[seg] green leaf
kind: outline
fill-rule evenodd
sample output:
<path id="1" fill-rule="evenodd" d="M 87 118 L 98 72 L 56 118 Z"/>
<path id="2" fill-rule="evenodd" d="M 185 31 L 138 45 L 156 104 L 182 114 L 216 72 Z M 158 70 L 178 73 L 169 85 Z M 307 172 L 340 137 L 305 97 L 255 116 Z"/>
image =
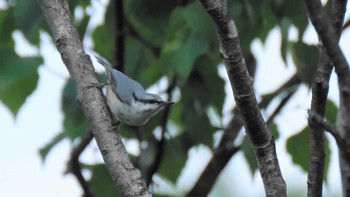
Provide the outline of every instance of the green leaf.
<path id="1" fill-rule="evenodd" d="M 85 14 L 84 15 L 84 16 L 82 20 L 83 21 L 81 21 L 77 24 L 74 25 L 76 26 L 80 39 L 83 39 L 86 31 L 87 31 L 87 27 L 90 20 L 90 17 Z"/>
<path id="2" fill-rule="evenodd" d="M 287 141 L 286 148 L 287 146 L 287 151 L 292 157 L 292 161 L 299 166 L 306 172 L 309 170 L 310 155 L 309 140 L 310 133 L 309 127 L 306 127 L 303 129 L 298 133 L 290 137 Z M 327 177 L 329 167 L 330 159 L 330 154 L 331 152 L 327 138 L 325 138 L 325 148 L 326 154 L 324 172 L 324 180 L 327 180 L 328 175 Z"/>
<path id="3" fill-rule="evenodd" d="M 92 192 L 95 197 L 116 197 L 121 196 L 117 190 L 113 181 L 105 165 L 106 164 L 97 164 L 89 167 L 91 170 L 92 175 L 90 181 L 89 179 L 89 184 L 91 187 Z"/>
<path id="4" fill-rule="evenodd" d="M 174 183 L 175 183 L 180 174 L 180 173 L 184 166 L 187 160 L 187 152 L 188 150 L 186 146 L 185 147 L 185 142 L 182 138 L 182 136 L 178 136 L 174 138 L 172 138 L 166 142 L 164 153 L 163 161 L 160 166 L 158 173 L 159 175 L 166 178 Z"/>
<path id="5" fill-rule="evenodd" d="M 333 124 L 336 124 L 337 118 L 338 107 L 336 106 L 332 100 L 328 99 L 327 100 L 325 114 L 325 116 L 326 120 Z"/>
<path id="6" fill-rule="evenodd" d="M 198 72 L 201 77 L 201 84 L 197 84 L 197 87 L 192 86 L 192 88 L 195 88 L 195 93 L 198 93 L 196 98 L 201 102 L 203 106 L 213 106 L 217 113 L 219 114 L 221 113 L 224 101 L 226 95 L 224 87 L 225 87 L 225 81 L 219 76 L 218 72 L 217 67 L 214 61 L 210 59 L 206 56 L 202 56 L 196 60 L 195 65 L 195 71 L 199 71 Z"/>
<path id="7" fill-rule="evenodd" d="M 11 8 L 7 9 L 9 10 L 4 11 L 0 11 L 0 27 L 4 27 L 2 28 L 0 28 L 0 44 L 1 42 L 2 46 L 9 45 L 13 45 L 14 43 L 13 39 L 12 38 L 12 34 L 15 29 L 15 25 L 13 21 L 15 20 L 13 16 Z M 7 56 L 3 56 L 1 57 L 5 57 Z"/>
<path id="8" fill-rule="evenodd" d="M 115 30 L 115 25 L 114 18 L 112 10 L 112 6 L 108 6 L 108 8 L 105 15 L 105 22 L 104 24 L 97 27 L 92 34 L 92 36 L 94 43 L 94 49 L 101 55 L 106 58 L 111 60 L 114 56 L 113 51 L 115 51 L 115 33 L 114 28 Z"/>
<path id="9" fill-rule="evenodd" d="M 249 168 L 252 176 L 253 176 L 256 171 L 258 170 L 258 166 L 256 158 L 254 151 L 251 146 L 251 144 L 249 140 L 247 135 L 245 135 L 243 140 L 240 146 L 240 147 L 244 154 L 245 158 L 248 163 Z"/>
<path id="10" fill-rule="evenodd" d="M 44 146 L 45 147 L 40 148 L 39 152 L 42 160 L 44 161 L 46 158 L 46 157 L 48 154 L 52 149 L 55 145 L 56 145 L 66 137 L 64 132 L 61 132 L 57 134 L 49 143 Z"/>
<path id="11" fill-rule="evenodd" d="M 70 10 L 74 10 L 76 7 L 81 6 L 82 8 L 86 8 L 89 4 L 90 5 L 91 2 L 86 0 L 69 0 L 68 2 Z"/>
<path id="12" fill-rule="evenodd" d="M 300 41 L 295 43 L 291 42 L 291 53 L 292 57 L 297 69 L 298 73 L 301 77 L 304 83 L 305 83 L 311 87 L 314 80 L 314 78 L 317 68 L 320 55 L 317 46 L 313 45 L 308 45 Z"/>
<path id="13" fill-rule="evenodd" d="M 0 100 L 10 109 L 15 117 L 20 108 L 24 103 L 27 97 L 33 92 L 37 85 L 38 79 L 38 74 L 37 70 L 38 66 L 42 63 L 42 58 L 38 57 L 31 57 L 21 58 L 15 53 L 12 45 L 8 45 L 0 47 L 0 56 L 2 57 L 0 60 L 0 82 L 1 80 L 0 89 Z"/>
<path id="14" fill-rule="evenodd" d="M 62 104 L 62 110 L 64 114 L 64 122 L 63 122 L 65 134 L 72 140 L 82 135 L 88 128 L 88 123 L 81 108 L 78 104 L 76 100 L 76 92 L 75 87 L 73 82 L 70 78 L 66 84 L 63 91 Z"/>
<path id="15" fill-rule="evenodd" d="M 279 137 L 279 133 L 277 125 L 275 123 L 271 122 L 271 123 L 267 125 L 269 129 L 275 140 L 277 140 Z"/>
<path id="16" fill-rule="evenodd" d="M 125 63 L 125 73 L 129 76 L 141 83 L 144 88 L 146 88 L 151 85 L 155 83 L 161 77 L 164 75 L 165 67 L 164 65 L 159 64 L 155 54 L 151 50 L 151 49 L 145 46 L 138 40 L 131 37 L 127 37 L 126 40 Z"/>
<path id="17" fill-rule="evenodd" d="M 301 40 L 302 36 L 305 31 L 308 24 L 308 19 L 306 14 L 304 2 L 302 1 L 295 1 L 283 0 L 283 2 L 279 8 L 274 10 L 278 10 L 276 14 L 278 15 L 279 14 L 283 13 L 283 16 L 287 17 L 296 27 L 298 29 L 299 35 L 299 40 Z"/>
<path id="18" fill-rule="evenodd" d="M 135 0 L 125 1 L 125 7 L 124 5 L 126 16 L 129 21 L 136 30 L 144 39 L 149 41 L 155 45 L 160 45 L 164 43 L 166 36 L 167 29 L 170 16 L 172 12 L 178 5 L 178 1 L 168 0 L 162 0 L 164 1 L 154 0 L 143 1 Z"/>
<path id="19" fill-rule="evenodd" d="M 211 48 L 217 50 L 218 46 L 218 42 L 216 33 L 210 18 L 206 11 L 203 8 L 199 1 L 194 1 L 194 2 L 186 6 L 183 11 L 183 17 L 188 27 L 195 33 L 202 36 L 206 39 L 206 41 L 210 43 Z"/>
<path id="20" fill-rule="evenodd" d="M 195 93 L 187 96 L 181 99 L 181 103 L 176 104 L 182 105 L 182 109 L 187 109 L 181 111 L 183 125 L 186 125 L 185 129 L 188 136 L 194 144 L 202 143 L 210 147 L 214 146 L 213 145 L 213 136 L 215 129 L 210 123 L 210 121 L 206 113 L 207 108 L 201 105 L 199 99 L 193 99 L 193 95 L 200 96 Z M 190 92 L 185 89 L 184 87 L 184 92 Z M 195 92 L 194 89 L 189 88 L 193 92 Z M 197 97 L 200 98 L 202 97 Z"/>
<path id="21" fill-rule="evenodd" d="M 10 2 L 12 2 L 14 6 L 14 11 L 13 9 L 14 16 L 17 26 L 23 33 L 28 39 L 38 45 L 40 40 L 39 35 L 39 27 L 41 24 L 43 17 L 42 12 L 37 2 L 33 1 L 14 0 Z"/>
<path id="22" fill-rule="evenodd" d="M 176 103 L 172 106 L 171 107 L 170 114 L 169 116 L 171 121 L 175 123 L 177 127 L 179 127 L 180 130 L 182 130 L 186 127 L 183 125 L 182 118 L 182 114 L 184 109 L 183 108 L 182 109 L 183 105 Z"/>
<path id="23" fill-rule="evenodd" d="M 328 173 L 330 162 L 331 154 L 331 150 L 329 144 L 329 142 L 327 136 L 325 136 L 325 148 L 326 154 L 325 161 L 324 172 L 324 176 L 323 178 L 326 183 L 327 183 L 328 177 Z"/>
<path id="24" fill-rule="evenodd" d="M 92 35 L 94 42 L 94 48 L 99 54 L 108 59 L 112 59 L 113 55 L 112 53 L 114 49 L 115 38 L 113 35 L 113 34 L 110 29 L 106 27 L 108 25 L 103 25 L 105 26 L 98 26 L 95 30 Z"/>
<path id="25" fill-rule="evenodd" d="M 281 51 L 282 59 L 283 59 L 286 64 L 287 62 L 287 53 L 288 41 L 289 29 L 291 25 L 291 23 L 289 19 L 287 18 L 283 18 L 280 24 L 281 34 L 282 39 L 281 46 Z"/>
<path id="26" fill-rule="evenodd" d="M 310 154 L 309 143 L 309 129 L 307 126 L 298 133 L 290 137 L 287 141 L 286 145 L 287 151 L 292 157 L 292 162 L 300 166 L 305 172 L 307 172 L 309 168 L 309 164 L 310 160 L 309 158 Z"/>
<path id="27" fill-rule="evenodd" d="M 180 77 L 184 81 L 187 79 L 193 68 L 195 60 L 203 54 L 208 50 L 208 44 L 205 39 L 195 34 L 191 34 L 190 36 L 181 35 L 181 36 L 174 39 L 164 44 L 164 49 L 161 56 L 162 61 L 163 65 L 169 65 L 173 72 Z"/>

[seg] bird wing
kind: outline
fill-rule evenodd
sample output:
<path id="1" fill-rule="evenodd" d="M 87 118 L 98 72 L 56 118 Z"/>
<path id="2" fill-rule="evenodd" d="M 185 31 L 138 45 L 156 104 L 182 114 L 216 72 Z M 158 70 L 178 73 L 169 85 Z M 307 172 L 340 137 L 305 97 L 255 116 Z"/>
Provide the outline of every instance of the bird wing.
<path id="1" fill-rule="evenodd" d="M 134 95 L 139 98 L 141 98 L 142 94 L 145 94 L 144 88 L 136 81 L 128 77 L 128 76 L 117 70 L 112 68 L 112 65 L 106 60 L 104 58 L 95 56 L 99 63 L 105 67 L 108 80 L 111 86 L 112 91 L 113 91 L 121 102 L 129 104 Z"/>

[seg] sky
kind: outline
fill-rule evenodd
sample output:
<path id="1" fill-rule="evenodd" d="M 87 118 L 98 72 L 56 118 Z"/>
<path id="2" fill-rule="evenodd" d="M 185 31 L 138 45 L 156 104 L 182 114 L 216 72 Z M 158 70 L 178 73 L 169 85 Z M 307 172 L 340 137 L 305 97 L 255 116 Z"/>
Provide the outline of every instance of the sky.
<path id="1" fill-rule="evenodd" d="M 44 57 L 44 64 L 39 67 L 39 80 L 37 88 L 27 99 L 25 103 L 19 111 L 15 118 L 2 102 L 0 102 L 0 132 L 2 136 L 0 140 L 1 155 L 0 160 L 0 196 L 35 196 L 74 197 L 82 195 L 81 190 L 75 178 L 69 174 L 65 175 L 69 152 L 72 144 L 67 140 L 60 143 L 52 150 L 44 162 L 40 158 L 38 150 L 46 144 L 59 132 L 63 129 L 63 119 L 60 102 L 63 87 L 68 74 L 50 37 L 45 33 L 41 34 L 42 39 L 40 49 L 33 48 L 22 40 L 23 36 L 20 32 L 16 32 L 13 37 L 23 43 L 16 48 L 20 54 L 41 53 Z M 280 137 L 276 142 L 277 152 L 282 172 L 289 190 L 296 189 L 306 193 L 306 184 L 307 174 L 302 171 L 300 167 L 293 165 L 290 156 L 286 153 L 285 140 L 307 124 L 307 111 L 310 107 L 311 95 L 307 87 L 302 87 L 276 118 L 277 123 L 281 132 Z M 257 40 L 253 42 L 251 48 L 258 62 L 258 68 L 254 86 L 258 96 L 272 91 L 295 72 L 290 56 L 286 66 L 277 52 L 280 46 L 280 36 L 279 29 L 275 28 L 269 35 L 265 43 Z M 215 197 L 219 193 L 231 196 L 265 196 L 259 173 L 252 176 L 240 151 L 231 160 L 220 176 L 210 196 Z M 211 155 L 210 151 L 205 146 L 197 146 L 189 151 L 190 158 L 176 185 L 170 190 L 183 192 L 187 191 L 205 166 Z M 324 188 L 325 196 L 340 196 L 341 187 L 336 145 L 333 139 L 327 134 L 331 147 L 331 161 L 328 184 Z M 84 162 L 93 163 L 102 161 L 95 143 L 91 143 L 82 156 Z M 341 44 L 345 56 L 349 59 L 350 55 L 350 31 L 346 30 L 342 35 Z M 336 76 L 332 74 L 329 97 L 338 104 L 337 97 L 338 93 L 337 89 Z M 229 115 L 229 111 L 233 105 L 232 94 L 229 84 L 226 85 L 227 96 L 223 113 Z M 310 25 L 303 39 L 309 43 L 318 43 L 318 38 Z M 225 69 L 222 65 L 218 71 L 220 75 L 227 80 Z M 291 30 L 290 39 L 296 39 L 296 30 Z M 127 143 L 127 148 L 132 151 L 133 143 Z M 268 115 L 274 107 L 270 107 L 264 114 Z M 88 39 L 85 43 L 87 48 L 91 48 Z M 102 71 L 101 66 L 96 66 L 98 71 Z M 349 19 L 349 14 L 345 17 Z"/>

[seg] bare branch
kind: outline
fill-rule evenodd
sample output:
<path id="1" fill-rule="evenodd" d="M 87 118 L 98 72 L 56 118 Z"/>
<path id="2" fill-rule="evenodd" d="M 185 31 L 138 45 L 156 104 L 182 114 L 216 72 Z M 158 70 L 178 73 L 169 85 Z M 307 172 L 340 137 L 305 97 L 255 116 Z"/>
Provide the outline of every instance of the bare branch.
<path id="1" fill-rule="evenodd" d="M 344 23 L 343 30 L 344 30 L 350 26 L 350 20 L 348 20 Z"/>
<path id="2" fill-rule="evenodd" d="M 325 111 L 326 102 L 328 91 L 328 85 L 333 65 L 338 76 L 338 82 L 340 93 L 340 101 L 341 112 L 338 118 L 339 125 L 347 125 L 350 118 L 350 110 L 345 106 L 349 106 L 350 101 L 348 97 L 349 93 L 349 66 L 338 44 L 343 24 L 346 7 L 346 0 L 336 0 L 332 1 L 331 20 L 324 14 L 321 2 L 318 0 L 305 0 L 308 10 L 310 19 L 314 26 L 322 43 L 322 52 L 313 87 L 313 94 L 311 106 L 311 111 L 319 115 L 323 119 Z M 323 173 L 325 154 L 323 125 L 322 125 L 310 116 L 308 121 L 310 128 L 310 167 L 308 177 L 308 196 L 322 196 Z M 343 185 L 349 185 L 347 179 L 349 181 L 347 173 L 342 173 Z M 345 126 L 339 130 L 346 132 Z M 343 189 L 345 194 L 347 189 Z M 340 138 L 337 142 L 342 141 Z M 340 155 L 345 155 L 341 153 Z"/>
<path id="3" fill-rule="evenodd" d="M 78 145 L 77 145 L 72 149 L 71 156 L 70 160 L 68 164 L 68 171 L 75 175 L 78 181 L 84 192 L 84 197 L 93 197 L 93 194 L 91 193 L 91 189 L 89 185 L 83 176 L 81 170 L 81 166 L 79 160 L 79 158 L 81 154 L 82 153 L 93 138 L 93 135 L 90 129 L 84 133 L 84 134 L 80 139 L 80 141 Z"/>
<path id="4" fill-rule="evenodd" d="M 349 66 L 339 46 L 336 32 L 331 24 L 329 18 L 322 12 L 323 8 L 321 2 L 318 0 L 305 0 L 309 13 L 309 17 L 317 32 L 322 43 L 326 50 L 329 57 L 334 64 L 336 73 L 337 73 L 340 82 L 343 82 L 343 84 L 347 84 L 347 79 L 349 75 Z"/>
<path id="5" fill-rule="evenodd" d="M 124 9 L 123 0 L 115 0 L 111 2 L 114 6 L 115 22 L 116 22 L 115 29 L 115 38 L 116 36 L 115 43 L 115 49 L 116 69 L 122 72 L 124 71 L 124 61 L 125 43 L 124 24 Z"/>
<path id="6" fill-rule="evenodd" d="M 234 116 L 225 130 L 218 146 L 213 152 L 213 156 L 202 173 L 197 181 L 193 187 L 186 196 L 190 197 L 195 196 L 207 196 L 211 190 L 215 183 L 217 178 L 228 162 L 232 157 L 239 149 L 233 145 L 233 143 L 237 136 L 243 125 L 239 112 L 235 110 Z"/>
<path id="7" fill-rule="evenodd" d="M 240 46 L 240 42 L 238 37 L 238 33 L 234 22 L 228 12 L 227 6 L 224 0 L 201 0 L 201 2 L 213 20 L 216 26 L 216 30 L 219 38 L 221 56 L 225 64 L 231 84 L 235 100 L 243 120 L 249 138 L 251 142 L 256 155 L 259 166 L 261 176 L 264 184 L 266 196 L 277 196 L 281 197 L 286 196 L 286 185 L 281 173 L 277 158 L 274 140 L 265 123 L 260 112 L 252 85 L 252 81 L 247 69 Z"/>
<path id="8" fill-rule="evenodd" d="M 311 197 L 318 196 L 322 196 L 323 176 L 325 158 L 324 133 L 323 127 L 310 116 L 309 115 L 308 122 L 310 129 L 310 159 L 310 167 L 308 175 L 308 196 Z M 324 117 L 329 86 L 329 82 L 333 67 L 333 65 L 328 56 L 324 47 L 321 45 L 321 56 L 316 73 L 314 83 L 312 89 L 312 95 L 311 110 L 318 114 L 319 116 Z M 345 11 L 346 6 L 342 0 L 341 1 L 335 0 L 337 1 L 333 1 L 331 14 L 332 23 L 336 33 L 336 37 L 339 42 L 340 34 L 341 34 Z"/>
<path id="9" fill-rule="evenodd" d="M 319 114 L 318 114 L 313 111 L 310 110 L 308 111 L 309 115 L 309 119 L 312 119 L 312 121 L 316 122 L 332 135 L 336 141 L 341 150 L 341 154 L 344 154 L 343 158 L 344 157 L 350 164 L 350 146 L 345 139 L 341 137 L 340 132 L 335 125 L 334 125 L 329 122 L 324 120 L 324 117 Z"/>
<path id="10" fill-rule="evenodd" d="M 71 19 L 68 3 L 63 0 L 37 0 L 40 6 L 52 32 L 54 40 L 56 41 L 56 46 L 61 55 L 61 57 L 75 83 L 78 95 L 78 100 L 87 118 L 96 141 L 111 176 L 114 182 L 123 196 L 151 196 L 140 176 L 138 172 L 131 162 L 127 152 L 122 142 L 121 137 L 117 131 L 117 127 L 113 126 L 113 119 L 100 89 L 91 87 L 91 84 L 97 84 L 98 82 L 95 75 L 93 66 L 90 58 L 85 52 L 76 30 Z"/>
<path id="11" fill-rule="evenodd" d="M 164 109 L 162 118 L 161 118 L 160 122 L 161 132 L 161 136 L 159 141 L 158 141 L 156 153 L 153 163 L 150 168 L 148 175 L 146 178 L 146 183 L 147 185 L 151 184 L 153 176 L 156 173 L 160 166 L 161 162 L 163 158 L 165 146 L 166 144 L 166 140 L 165 136 L 166 128 L 170 112 L 171 107 L 168 107 Z M 175 75 L 168 87 L 166 92 L 168 96 L 168 101 L 171 101 L 172 97 L 172 93 L 177 83 L 177 78 Z"/>

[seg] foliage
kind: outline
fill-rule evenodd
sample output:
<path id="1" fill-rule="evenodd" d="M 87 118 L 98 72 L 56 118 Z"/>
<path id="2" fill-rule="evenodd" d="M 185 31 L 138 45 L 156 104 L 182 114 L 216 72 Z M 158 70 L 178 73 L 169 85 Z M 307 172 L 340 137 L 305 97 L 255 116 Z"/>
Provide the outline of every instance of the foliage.
<path id="1" fill-rule="evenodd" d="M 200 144 L 213 148 L 213 137 L 217 128 L 211 124 L 210 117 L 207 112 L 209 108 L 213 108 L 217 116 L 222 117 L 223 104 L 225 96 L 223 79 L 218 75 L 217 65 L 221 63 L 216 35 L 211 20 L 198 1 L 151 0 L 145 1 L 130 0 L 124 1 L 125 23 L 138 35 L 132 34 L 126 30 L 125 45 L 125 72 L 146 87 L 150 86 L 164 76 L 170 79 L 175 77 L 182 97 L 171 109 L 169 121 L 175 125 L 175 134 L 167 137 L 161 165 L 157 173 L 162 177 L 175 183 L 181 172 L 187 160 L 187 153 L 190 148 Z M 302 1 L 274 0 L 270 1 L 236 0 L 229 2 L 229 7 L 238 29 L 242 46 L 245 51 L 249 51 L 251 43 L 256 39 L 264 41 L 271 30 L 276 27 L 281 29 L 281 55 L 286 62 L 287 53 L 291 53 L 298 72 L 306 84 L 310 85 L 319 54 L 316 47 L 305 44 L 301 39 L 308 23 Z M 35 90 L 39 76 L 37 70 L 42 61 L 41 57 L 21 57 L 16 54 L 12 37 L 13 31 L 21 31 L 33 45 L 40 46 L 40 31 L 49 31 L 35 1 L 10 1 L 7 10 L 0 11 L 0 27 L 6 27 L 0 29 L 0 82 L 0 100 L 16 115 L 28 96 Z M 64 115 L 63 126 L 64 130 L 53 139 L 47 146 L 39 151 L 43 159 L 55 145 L 63 139 L 68 138 L 73 142 L 88 128 L 87 121 L 76 101 L 76 95 L 72 81 L 68 80 L 62 94 L 62 111 Z M 115 49 L 115 19 L 112 7 L 110 4 L 104 17 L 104 24 L 91 30 L 95 51 L 108 58 L 113 59 Z M 141 168 L 155 161 L 157 138 L 155 134 L 159 124 L 161 114 L 152 119 L 149 124 L 139 128 L 143 132 L 142 141 L 149 145 L 143 148 L 139 163 Z M 91 172 L 90 182 L 93 186 L 93 192 L 98 196 L 115 196 L 115 190 L 110 186 L 108 174 L 104 166 L 97 164 L 85 168 Z M 307 146 L 307 127 L 289 139 L 287 143 L 287 149 L 296 164 L 307 170 L 308 163 L 305 159 Z M 87 27 L 90 20 L 93 15 L 89 15 L 87 10 L 91 7 L 89 1 L 79 0 L 69 0 L 69 7 L 73 11 L 80 7 L 83 11 L 83 18 L 74 20 L 81 38 L 89 35 Z M 248 139 L 244 138 L 241 146 L 253 174 L 257 167 Z M 120 131 L 125 138 L 136 139 L 135 129 L 121 124 Z M 330 101 L 327 106 L 327 119 L 334 123 L 337 109 Z M 298 40 L 291 42 L 288 37 L 289 29 L 294 26 L 299 32 Z M 270 128 L 274 133 L 274 138 L 279 137 L 276 124 L 270 124 Z M 306 55 L 305 51 L 311 52 Z"/>

